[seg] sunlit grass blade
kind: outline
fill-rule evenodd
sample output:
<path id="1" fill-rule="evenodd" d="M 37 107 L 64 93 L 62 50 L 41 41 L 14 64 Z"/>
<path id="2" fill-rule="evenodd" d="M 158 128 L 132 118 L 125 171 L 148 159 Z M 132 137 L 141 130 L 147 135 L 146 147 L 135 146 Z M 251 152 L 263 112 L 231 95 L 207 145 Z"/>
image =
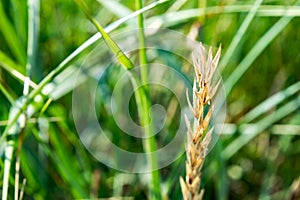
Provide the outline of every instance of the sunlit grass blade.
<path id="1" fill-rule="evenodd" d="M 169 27 L 185 23 L 198 18 L 204 15 L 214 15 L 225 14 L 244 13 L 248 13 L 252 7 L 252 5 L 225 5 L 223 6 L 219 6 L 205 7 L 205 13 L 203 8 L 199 8 L 180 10 L 175 12 L 171 12 L 165 13 L 161 15 L 152 17 L 147 20 L 147 26 L 155 21 L 161 21 L 164 27 Z M 300 6 L 288 6 L 290 7 L 273 5 L 271 6 L 261 5 L 258 9 L 256 13 L 257 17 L 283 17 L 281 16 L 300 17 Z"/>
<path id="2" fill-rule="evenodd" d="M 174 12 L 180 10 L 180 8 L 189 0 L 178 0 L 174 2 L 168 9 L 166 13 L 170 12 Z"/>
<path id="3" fill-rule="evenodd" d="M 26 76 L 22 74 L 25 73 L 24 70 L 25 68 L 22 69 L 22 66 L 19 65 L 9 58 L 6 54 L 1 51 L 0 52 L 0 67 L 1 67 L 7 71 L 10 74 L 22 83 L 24 83 L 26 79 Z M 34 82 L 30 81 L 30 86 L 34 88 L 37 86 Z"/>
<path id="4" fill-rule="evenodd" d="M 7 142 L 5 148 L 5 152 L 4 157 L 5 155 L 4 163 L 4 167 L 2 188 L 2 199 L 7 199 L 8 195 L 9 181 L 10 174 L 10 170 L 12 162 L 11 158 L 12 158 L 14 150 L 15 142 L 12 140 L 11 140 Z"/>
<path id="5" fill-rule="evenodd" d="M 262 7 L 259 11 L 258 15 L 262 17 L 273 17 L 290 16 L 299 17 L 300 15 L 300 7 L 299 5 L 295 6 L 290 6 L 270 5 L 269 6 L 265 5 L 266 6 L 262 6 Z"/>
<path id="6" fill-rule="evenodd" d="M 130 9 L 123 5 L 119 2 L 115 0 L 108 1 L 106 0 L 96 0 L 106 8 L 117 16 L 121 18 L 129 15 L 133 13 L 132 12 Z"/>
<path id="7" fill-rule="evenodd" d="M 289 124 L 288 123 L 286 124 L 272 124 L 269 129 L 270 130 L 270 134 L 275 135 L 300 135 L 300 125 L 292 124 L 293 123 Z M 228 139 L 238 131 L 241 133 L 239 134 L 247 134 L 242 131 L 246 131 L 251 127 L 256 127 L 256 123 L 244 123 L 241 125 L 239 125 L 231 123 L 225 123 L 221 132 L 219 132 L 219 134 L 226 135 Z M 243 127 L 243 129 L 239 129 L 239 127 Z M 296 120 L 297 119 L 297 115 L 295 115 Z"/>
<path id="8" fill-rule="evenodd" d="M 271 133 L 277 135 L 299 135 L 300 137 L 300 125 L 290 124 L 276 124 L 274 125 L 273 125 L 271 129 Z"/>

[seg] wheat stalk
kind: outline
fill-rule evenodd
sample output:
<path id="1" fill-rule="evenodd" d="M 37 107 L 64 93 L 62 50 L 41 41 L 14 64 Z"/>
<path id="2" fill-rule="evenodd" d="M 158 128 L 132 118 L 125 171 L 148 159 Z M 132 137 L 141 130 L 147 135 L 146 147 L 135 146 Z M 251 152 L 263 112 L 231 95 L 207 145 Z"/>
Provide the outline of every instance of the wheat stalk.
<path id="1" fill-rule="evenodd" d="M 188 129 L 187 133 L 186 156 L 187 156 L 186 165 L 186 175 L 185 180 L 180 176 L 180 184 L 184 200 L 200 200 L 203 198 L 204 190 L 200 189 L 201 175 L 201 171 L 209 144 L 210 144 L 213 128 L 208 130 L 209 123 L 213 112 L 214 107 L 211 102 L 212 98 L 215 94 L 221 81 L 220 79 L 216 84 L 212 83 L 212 79 L 217 67 L 221 51 L 221 44 L 214 58 L 212 55 L 212 48 L 209 49 L 208 56 L 206 56 L 206 51 L 201 42 L 198 49 L 197 48 L 193 56 L 195 75 L 193 90 L 193 106 L 188 97 L 188 90 L 187 93 L 187 98 L 190 109 L 195 118 L 194 127 L 192 128 L 187 116 L 185 116 L 186 124 Z M 207 106 L 209 110 L 205 116 L 204 114 L 204 108 Z"/>

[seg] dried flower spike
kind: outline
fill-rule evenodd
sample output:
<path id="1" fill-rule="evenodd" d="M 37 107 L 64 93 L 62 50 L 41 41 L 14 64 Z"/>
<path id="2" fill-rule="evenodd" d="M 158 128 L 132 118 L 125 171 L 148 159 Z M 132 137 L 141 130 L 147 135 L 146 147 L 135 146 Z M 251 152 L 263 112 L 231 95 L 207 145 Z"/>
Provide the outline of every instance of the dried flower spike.
<path id="1" fill-rule="evenodd" d="M 221 44 L 214 58 L 212 55 L 212 48 L 210 48 L 206 57 L 206 52 L 201 42 L 198 49 L 197 48 L 193 55 L 194 68 L 195 72 L 195 76 L 193 88 L 193 105 L 189 100 L 187 91 L 187 98 L 190 109 L 195 119 L 193 130 L 187 117 L 185 117 L 188 130 L 187 136 L 186 153 L 187 160 L 186 161 L 186 176 L 185 181 L 181 176 L 180 179 L 181 188 L 184 200 L 200 200 L 203 198 L 204 190 L 200 189 L 201 175 L 201 171 L 209 144 L 211 140 L 213 128 L 208 131 L 209 124 L 214 108 L 211 102 L 211 100 L 215 94 L 220 83 L 220 79 L 216 84 L 212 84 L 212 79 L 217 67 L 221 52 Z M 208 113 L 204 116 L 204 106 L 208 106 Z"/>

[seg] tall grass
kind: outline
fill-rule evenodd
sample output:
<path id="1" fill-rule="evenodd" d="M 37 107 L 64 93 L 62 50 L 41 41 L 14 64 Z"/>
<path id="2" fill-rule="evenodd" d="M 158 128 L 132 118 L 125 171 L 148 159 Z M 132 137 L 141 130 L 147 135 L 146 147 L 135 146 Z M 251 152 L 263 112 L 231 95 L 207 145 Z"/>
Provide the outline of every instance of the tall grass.
<path id="1" fill-rule="evenodd" d="M 178 178 L 184 175 L 185 161 L 184 155 L 171 165 L 160 170 L 153 171 L 150 175 L 121 173 L 98 162 L 92 157 L 79 140 L 71 114 L 72 105 L 70 96 L 73 86 L 73 78 L 78 66 L 88 53 L 103 39 L 108 43 L 107 48 L 117 55 L 121 63 L 127 68 L 133 67 L 126 55 L 111 38 L 110 32 L 120 32 L 134 28 L 141 28 L 139 35 L 140 46 L 139 63 L 144 66 L 141 73 L 141 82 L 146 83 L 148 75 L 147 68 L 149 61 L 145 49 L 147 38 L 142 29 L 143 27 L 168 28 L 187 34 L 193 32 L 195 39 L 209 45 L 215 45 L 221 43 L 223 48 L 220 65 L 227 95 L 227 118 L 219 140 L 212 152 L 207 157 L 203 167 L 201 184 L 205 191 L 204 199 L 299 199 L 299 133 L 299 105 L 299 43 L 299 20 L 300 12 L 299 1 L 270 1 L 266 0 L 236 1 L 128 1 L 86 1 L 88 18 L 80 11 L 80 7 L 71 1 L 47 1 L 29 0 L 27 1 L 0 1 L 0 8 L 0 114 L 0 182 L 2 199 L 19 199 L 24 194 L 24 199 L 91 198 L 125 197 L 140 199 L 182 199 Z M 107 116 L 103 122 L 115 136 L 116 144 L 126 148 L 133 144 L 147 152 L 151 152 L 166 142 L 177 128 L 177 115 L 179 107 L 165 92 L 160 96 L 164 104 L 176 109 L 167 128 L 169 135 L 165 137 L 153 137 L 141 144 L 132 138 L 123 139 L 122 133 L 105 109 L 105 96 L 99 99 L 98 106 L 102 108 L 100 115 Z M 138 91 L 135 106 L 130 105 L 133 117 L 138 113 L 139 124 L 149 124 L 149 110 L 152 99 L 142 97 L 152 97 L 146 87 Z M 186 69 L 184 64 L 173 60 L 166 53 L 164 61 L 173 64 L 179 72 L 189 76 L 193 74 L 193 68 Z M 118 76 L 113 74 L 103 86 L 108 89 Z M 152 169 L 156 168 L 156 157 L 148 157 L 148 163 Z M 149 127 L 149 136 L 153 130 Z"/>

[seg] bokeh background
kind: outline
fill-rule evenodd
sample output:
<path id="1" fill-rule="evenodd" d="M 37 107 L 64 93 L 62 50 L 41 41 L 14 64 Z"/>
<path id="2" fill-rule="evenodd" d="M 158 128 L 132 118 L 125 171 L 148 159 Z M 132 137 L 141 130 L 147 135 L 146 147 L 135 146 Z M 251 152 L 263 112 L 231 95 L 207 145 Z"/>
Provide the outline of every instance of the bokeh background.
<path id="1" fill-rule="evenodd" d="M 262 199 L 300 199 L 300 100 L 299 96 L 300 86 L 300 2 L 293 0 L 223 0 L 217 1 L 175 0 L 157 3 L 143 0 L 143 6 L 154 5 L 150 10 L 143 12 L 145 27 L 173 29 L 207 45 L 217 47 L 222 43 L 222 52 L 219 70 L 224 82 L 226 92 L 227 106 L 226 120 L 219 140 L 208 156 L 204 166 L 201 187 L 205 189 L 204 199 Z M 11 162 L 12 166 L 9 175 L 8 199 L 13 199 L 15 183 L 15 167 L 16 157 L 20 154 L 20 186 L 24 178 L 27 180 L 24 190 L 24 199 L 55 199 L 108 198 L 147 199 L 149 174 L 131 174 L 112 169 L 97 161 L 84 147 L 78 137 L 72 114 L 72 69 L 80 66 L 92 49 L 102 41 L 97 41 L 66 64 L 62 62 L 74 53 L 76 49 L 94 35 L 97 31 L 74 1 L 68 0 L 34 0 L 28 1 L 2 0 L 0 4 L 0 130 L 1 137 L 9 123 L 8 119 L 22 99 L 25 79 L 29 75 L 33 83 L 30 91 L 58 66 L 64 65 L 65 70 L 57 73 L 60 79 L 53 79 L 47 84 L 54 85 L 55 98 L 44 92 L 39 102 L 31 102 L 34 112 L 27 120 L 25 128 L 8 138 L 15 140 L 15 150 Z M 106 107 L 107 96 L 117 81 L 118 69 L 109 71 L 101 84 L 103 91 L 99 91 L 100 97 L 96 105 L 99 112 L 99 120 L 111 136 L 114 143 L 123 148 L 138 152 L 144 151 L 140 141 L 123 133 L 117 126 Z M 103 27 L 112 27 L 117 20 L 130 16 L 136 9 L 136 2 L 129 0 L 96 0 L 86 0 L 87 8 Z M 185 175 L 185 158 L 183 154 L 177 161 L 159 171 L 161 178 L 161 193 L 164 199 L 182 199 L 178 177 Z M 178 116 L 181 107 L 176 107 L 170 91 L 166 90 L 156 94 L 150 101 L 157 101 L 166 108 L 174 109 L 173 118 L 168 119 L 167 136 L 156 136 L 158 146 L 166 143 L 171 140 L 178 126 Z M 165 59 L 192 81 L 193 69 L 181 61 L 174 60 L 166 53 Z M 118 33 L 138 27 L 137 17 L 132 17 L 110 32 Z M 5 168 L 4 141 L 0 142 L 0 187 L 4 185 Z M 129 105 L 132 118 L 137 121 L 138 117 L 134 98 Z M 28 44 L 34 47 L 32 55 L 28 53 Z M 22 141 L 22 148 L 18 152 L 17 147 Z M 25 67 L 31 64 L 31 69 Z"/>

